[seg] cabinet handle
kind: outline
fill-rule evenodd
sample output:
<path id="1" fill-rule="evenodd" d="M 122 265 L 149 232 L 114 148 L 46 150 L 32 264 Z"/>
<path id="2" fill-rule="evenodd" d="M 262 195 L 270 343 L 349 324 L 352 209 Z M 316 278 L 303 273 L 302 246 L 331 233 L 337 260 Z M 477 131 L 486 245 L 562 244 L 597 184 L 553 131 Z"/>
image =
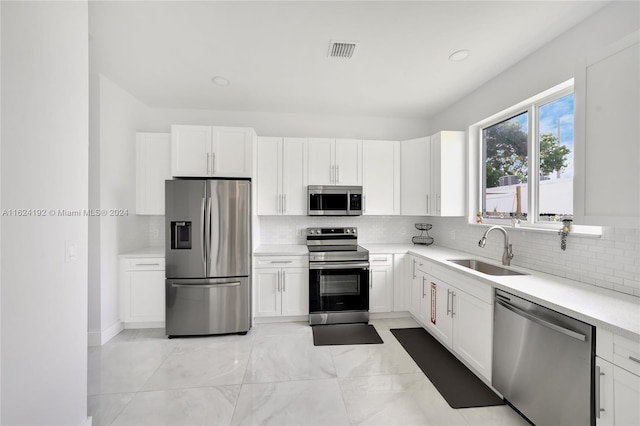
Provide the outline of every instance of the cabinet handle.
<path id="1" fill-rule="evenodd" d="M 413 260 L 413 275 L 412 273 L 414 280 L 416 277 L 416 265 L 417 261 L 414 259 Z"/>
<path id="2" fill-rule="evenodd" d="M 605 411 L 605 409 L 601 408 L 601 376 L 606 375 L 601 371 L 600 366 L 595 366 L 595 382 L 594 387 L 595 387 L 594 391 L 595 395 L 595 410 L 596 418 L 600 419 L 600 413 Z"/>
<path id="3" fill-rule="evenodd" d="M 285 264 L 292 263 L 292 261 L 270 261 L 271 264 Z"/>
<path id="4" fill-rule="evenodd" d="M 335 166 L 331 165 L 333 166 L 330 166 L 330 183 L 335 183 L 335 178 L 334 180 L 335 172 Z"/>
<path id="5" fill-rule="evenodd" d="M 207 153 L 207 166 L 206 170 L 207 174 L 210 174 L 210 153 Z"/>
<path id="6" fill-rule="evenodd" d="M 283 213 L 286 213 L 287 210 L 286 205 L 286 194 L 284 194 L 283 197 Z"/>
<path id="7" fill-rule="evenodd" d="M 430 213 L 429 196 L 427 193 L 426 198 L 426 210 L 427 214 Z"/>
<path id="8" fill-rule="evenodd" d="M 283 270 L 282 273 L 282 292 L 285 292 L 286 290 L 286 271 Z"/>
<path id="9" fill-rule="evenodd" d="M 632 361 L 637 362 L 635 363 L 640 363 L 640 359 L 636 358 L 632 356 L 627 357 Z"/>
<path id="10" fill-rule="evenodd" d="M 377 262 L 383 262 L 387 260 L 386 258 L 375 258 L 370 261 Z"/>
<path id="11" fill-rule="evenodd" d="M 437 194 L 436 197 L 436 214 L 440 214 L 441 212 L 441 198 L 440 194 Z"/>
<path id="12" fill-rule="evenodd" d="M 160 266 L 160 263 L 136 263 L 135 266 Z"/>
<path id="13" fill-rule="evenodd" d="M 336 172 L 337 177 L 336 178 L 337 183 L 341 182 L 340 181 L 339 176 L 339 165 L 337 165 L 336 168 L 337 171 Z"/>
<path id="14" fill-rule="evenodd" d="M 277 292 L 281 292 L 281 271 L 278 271 L 277 288 Z"/>
<path id="15" fill-rule="evenodd" d="M 448 288 L 447 293 L 447 310 L 446 315 L 448 316 L 451 311 L 450 310 L 450 296 L 451 292 Z"/>
<path id="16" fill-rule="evenodd" d="M 369 272 L 369 288 L 372 289 L 373 287 L 373 272 L 371 269 Z"/>
<path id="17" fill-rule="evenodd" d="M 424 298 L 426 297 L 425 288 L 425 280 L 427 278 L 423 276 L 422 279 L 422 298 Z"/>
<path id="18" fill-rule="evenodd" d="M 452 294 L 451 301 L 451 313 L 452 319 L 455 315 L 455 310 L 454 312 L 455 302 L 454 303 L 456 295 L 455 291 L 451 291 L 451 296 Z"/>

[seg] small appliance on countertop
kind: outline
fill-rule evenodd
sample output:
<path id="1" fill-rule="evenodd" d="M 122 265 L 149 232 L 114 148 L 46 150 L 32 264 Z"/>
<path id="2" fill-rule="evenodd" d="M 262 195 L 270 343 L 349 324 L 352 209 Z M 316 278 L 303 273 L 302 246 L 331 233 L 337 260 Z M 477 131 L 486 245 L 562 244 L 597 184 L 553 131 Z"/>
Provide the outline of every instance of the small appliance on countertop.
<path id="1" fill-rule="evenodd" d="M 307 245 L 309 252 L 309 325 L 347 323 L 368 323 L 369 317 L 369 287 L 370 281 L 369 258 L 369 252 L 357 244 L 357 228 L 353 227 L 345 228 L 307 228 Z"/>

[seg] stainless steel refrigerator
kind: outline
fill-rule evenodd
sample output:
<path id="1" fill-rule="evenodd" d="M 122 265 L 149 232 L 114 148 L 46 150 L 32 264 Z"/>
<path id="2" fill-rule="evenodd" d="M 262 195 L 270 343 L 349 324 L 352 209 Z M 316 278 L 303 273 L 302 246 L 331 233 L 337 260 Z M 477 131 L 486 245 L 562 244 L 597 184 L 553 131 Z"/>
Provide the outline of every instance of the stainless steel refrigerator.
<path id="1" fill-rule="evenodd" d="M 246 180 L 200 179 L 184 179 L 180 180 L 167 180 L 165 184 L 166 224 L 166 333 L 169 337 L 180 336 L 237 333 L 246 333 L 250 327 L 251 308 L 250 299 L 251 275 L 251 196 L 250 182 Z"/>

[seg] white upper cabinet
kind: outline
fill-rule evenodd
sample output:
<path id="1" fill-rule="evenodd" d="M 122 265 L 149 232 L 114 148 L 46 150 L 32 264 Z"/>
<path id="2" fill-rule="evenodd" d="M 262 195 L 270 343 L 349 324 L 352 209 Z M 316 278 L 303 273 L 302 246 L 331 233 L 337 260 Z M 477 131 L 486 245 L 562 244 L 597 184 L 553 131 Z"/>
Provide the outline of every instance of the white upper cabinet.
<path id="1" fill-rule="evenodd" d="M 363 214 L 370 215 L 400 215 L 400 142 L 394 141 L 374 140 L 376 141 L 363 141 Z"/>
<path id="2" fill-rule="evenodd" d="M 430 165 L 431 157 L 429 136 L 401 142 L 401 173 L 400 182 L 401 194 L 400 198 L 401 202 L 401 214 L 411 216 L 421 216 L 430 214 L 429 207 L 431 203 L 429 199 L 431 188 Z"/>
<path id="3" fill-rule="evenodd" d="M 252 145 L 256 136 L 254 130 L 249 128 L 228 127 L 195 126 L 189 125 L 172 125 L 172 148 L 171 152 L 172 158 L 172 175 L 176 177 L 251 177 L 252 153 Z"/>
<path id="4" fill-rule="evenodd" d="M 165 180 L 171 179 L 171 136 L 167 133 L 136 133 L 136 214 L 153 215 L 164 215 L 165 207 Z"/>
<path id="5" fill-rule="evenodd" d="M 308 185 L 348 185 L 355 186 L 362 185 L 362 140 L 342 139 L 308 138 Z"/>
<path id="6" fill-rule="evenodd" d="M 307 142 L 305 138 L 259 137 L 257 145 L 257 174 L 256 178 L 257 192 L 257 209 L 258 215 L 306 215 L 307 211 L 306 190 L 306 181 L 307 175 L 306 168 Z"/>
<path id="7" fill-rule="evenodd" d="M 638 163 L 640 156 L 640 127 L 638 123 L 640 112 L 640 31 L 631 35 L 588 58 L 576 74 L 575 87 L 575 154 L 574 209 L 575 223 L 580 224 L 640 228 L 640 192 L 637 187 L 640 180 L 640 170 Z"/>
<path id="8" fill-rule="evenodd" d="M 465 133 L 460 131 L 442 131 L 430 137 L 431 167 L 430 175 L 431 179 L 431 191 L 429 197 L 430 205 L 428 215 L 433 216 L 465 216 L 465 183 L 466 179 L 465 154 Z"/>

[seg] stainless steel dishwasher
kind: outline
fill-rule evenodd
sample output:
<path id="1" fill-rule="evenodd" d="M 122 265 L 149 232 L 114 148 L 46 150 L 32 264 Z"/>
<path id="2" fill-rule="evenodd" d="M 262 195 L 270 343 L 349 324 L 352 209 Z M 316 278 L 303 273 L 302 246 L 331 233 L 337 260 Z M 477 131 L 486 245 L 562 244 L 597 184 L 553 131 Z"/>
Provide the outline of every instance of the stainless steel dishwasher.
<path id="1" fill-rule="evenodd" d="M 500 392 L 509 403 L 536 425 L 595 425 L 592 404 L 592 382 L 595 350 L 593 326 L 541 306 L 500 290 L 496 290 L 494 313 L 493 368 L 492 386 Z"/>

